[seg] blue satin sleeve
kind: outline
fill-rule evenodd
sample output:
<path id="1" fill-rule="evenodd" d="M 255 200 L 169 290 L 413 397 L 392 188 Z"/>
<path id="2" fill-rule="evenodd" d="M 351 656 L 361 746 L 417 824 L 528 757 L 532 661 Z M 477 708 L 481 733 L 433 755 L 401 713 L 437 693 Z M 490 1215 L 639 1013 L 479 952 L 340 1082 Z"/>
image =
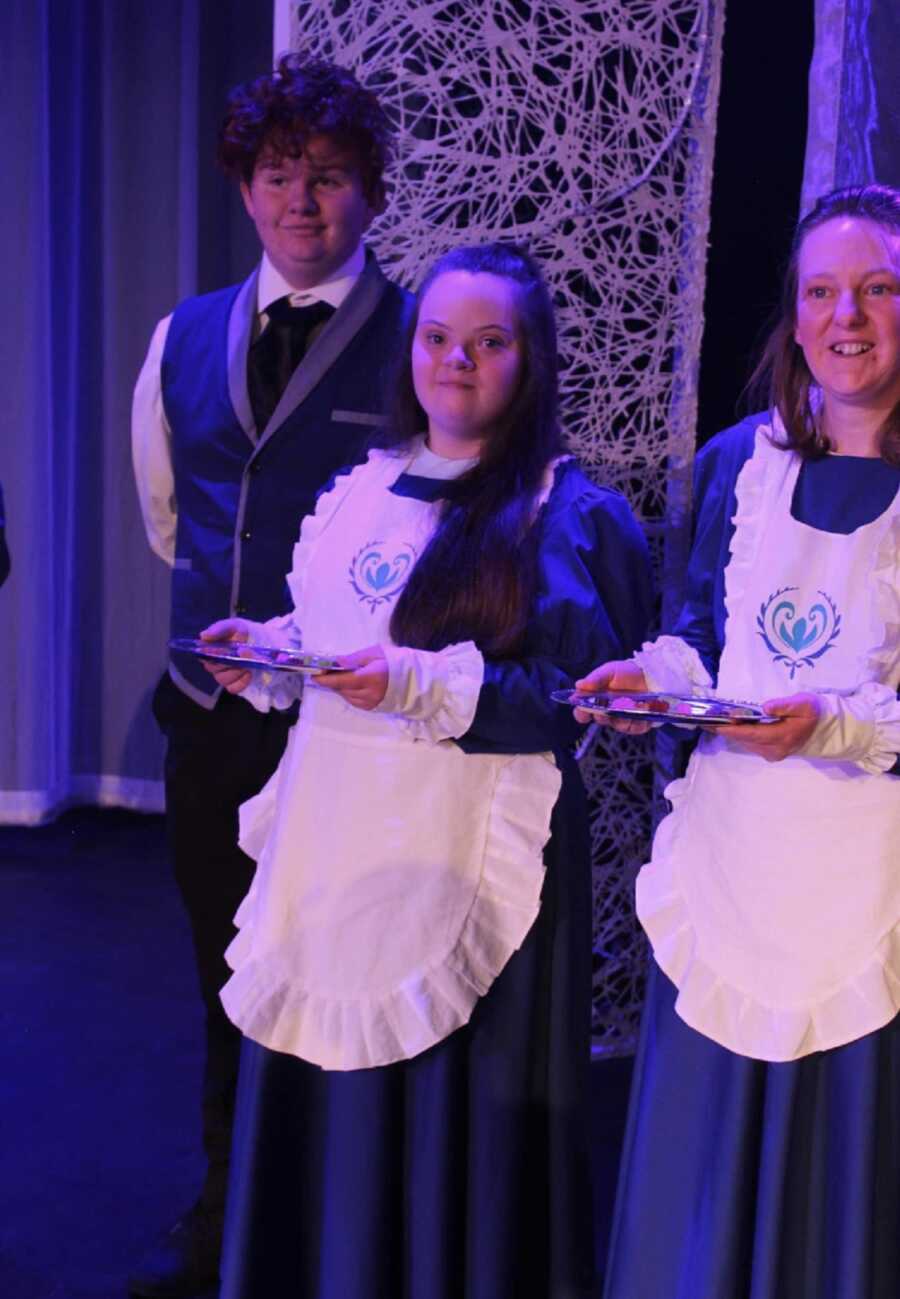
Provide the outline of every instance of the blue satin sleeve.
<path id="1" fill-rule="evenodd" d="M 540 522 L 537 590 L 521 657 L 486 661 L 484 682 L 470 730 L 456 742 L 467 752 L 518 753 L 568 750 L 584 732 L 575 721 L 571 709 L 551 701 L 551 691 L 568 687 L 603 661 L 629 655 L 645 636 L 652 614 L 652 585 L 647 544 L 623 496 L 593 484 L 572 464 L 563 466 Z"/>

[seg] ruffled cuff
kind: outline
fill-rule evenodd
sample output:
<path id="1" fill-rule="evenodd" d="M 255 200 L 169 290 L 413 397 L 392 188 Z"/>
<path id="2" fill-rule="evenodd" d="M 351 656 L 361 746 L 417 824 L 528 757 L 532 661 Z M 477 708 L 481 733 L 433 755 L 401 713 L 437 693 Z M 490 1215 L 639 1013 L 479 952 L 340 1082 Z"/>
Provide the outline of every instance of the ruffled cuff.
<path id="1" fill-rule="evenodd" d="M 301 673 L 254 671 L 249 684 L 240 696 L 256 710 L 264 713 L 273 708 L 281 710 L 289 708 L 302 694 L 304 677 Z M 299 650 L 301 646 L 301 636 L 292 615 L 290 614 L 271 619 L 264 623 L 250 623 L 250 642 L 266 647 Z"/>
<path id="2" fill-rule="evenodd" d="M 900 752 L 900 704 L 894 691 L 880 683 L 870 682 L 847 696 L 824 692 L 816 694 L 821 708 L 821 715 L 812 736 L 801 752 L 804 757 L 822 758 L 854 763 L 870 774 L 883 774 L 894 765 Z"/>
<path id="3" fill-rule="evenodd" d="M 664 635 L 651 642 L 645 642 L 641 649 L 633 655 L 633 659 L 643 671 L 650 691 L 707 697 L 712 690 L 712 681 L 696 650 L 679 637 Z"/>
<path id="4" fill-rule="evenodd" d="M 387 645 L 383 646 L 389 673 L 387 693 L 375 711 L 397 715 L 413 738 L 436 742 L 459 737 L 468 731 L 473 721 L 484 676 L 484 659 L 472 641 L 448 646 L 437 652 Z"/>

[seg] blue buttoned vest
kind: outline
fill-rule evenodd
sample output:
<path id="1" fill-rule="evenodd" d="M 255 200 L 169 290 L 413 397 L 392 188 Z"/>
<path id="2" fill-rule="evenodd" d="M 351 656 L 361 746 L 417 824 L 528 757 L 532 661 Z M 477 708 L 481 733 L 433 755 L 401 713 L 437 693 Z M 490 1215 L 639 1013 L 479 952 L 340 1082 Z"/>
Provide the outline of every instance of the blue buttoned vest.
<path id="1" fill-rule="evenodd" d="M 312 388 L 284 419 L 274 418 L 258 441 L 242 426 L 234 407 L 228 381 L 228 322 L 242 285 L 184 301 L 173 314 L 162 359 L 162 394 L 171 436 L 177 510 L 176 555 L 172 579 L 171 636 L 192 637 L 213 621 L 236 614 L 260 621 L 287 612 L 291 604 L 285 578 L 303 517 L 313 510 L 318 493 L 341 467 L 357 462 L 382 414 L 387 364 L 395 359 L 410 296 L 376 272 L 376 291 L 370 262 L 367 301 L 375 304 L 361 325 L 348 300 L 329 322 L 330 345 L 322 349 L 319 339 L 301 363 L 315 378 Z M 172 663 L 174 679 L 192 698 L 210 708 L 218 692 L 213 679 L 195 659 L 176 654 Z"/>

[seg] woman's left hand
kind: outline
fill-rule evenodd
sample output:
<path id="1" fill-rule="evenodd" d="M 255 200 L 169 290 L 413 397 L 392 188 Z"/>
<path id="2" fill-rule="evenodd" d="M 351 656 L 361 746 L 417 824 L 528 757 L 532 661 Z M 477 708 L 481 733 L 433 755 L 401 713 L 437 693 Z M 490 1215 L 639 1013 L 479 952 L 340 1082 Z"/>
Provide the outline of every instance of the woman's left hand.
<path id="1" fill-rule="evenodd" d="M 339 657 L 341 670 L 316 674 L 313 679 L 316 685 L 335 691 L 354 707 L 369 711 L 375 709 L 384 699 L 388 686 L 388 666 L 382 646 L 375 645 Z"/>
<path id="2" fill-rule="evenodd" d="M 812 736 L 821 715 L 819 700 L 815 694 L 805 692 L 788 697 L 781 697 L 765 701 L 763 707 L 768 714 L 784 718 L 775 724 L 737 724 L 727 728 L 727 738 L 770 762 L 778 762 L 802 750 Z"/>

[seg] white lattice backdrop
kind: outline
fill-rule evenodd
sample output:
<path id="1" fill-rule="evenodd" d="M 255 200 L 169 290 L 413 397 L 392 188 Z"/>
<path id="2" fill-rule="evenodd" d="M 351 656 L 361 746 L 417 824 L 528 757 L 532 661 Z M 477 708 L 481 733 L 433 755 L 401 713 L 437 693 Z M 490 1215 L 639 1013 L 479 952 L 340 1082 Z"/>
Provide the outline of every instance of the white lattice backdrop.
<path id="1" fill-rule="evenodd" d="M 438 0 L 308 0 L 299 4 L 282 1 L 276 7 L 276 45 L 315 50 L 351 67 L 378 93 L 399 130 L 400 150 L 388 211 L 370 233 L 381 263 L 396 278 L 414 287 L 425 265 L 453 245 L 505 237 L 526 243 L 543 264 L 559 308 L 566 438 L 592 476 L 625 492 L 655 543 L 669 603 L 675 603 L 682 566 L 694 436 L 696 367 L 700 340 L 709 189 L 723 0 L 485 0 L 442 3 Z M 598 742 L 582 759 L 592 801 L 595 866 L 595 1045 L 611 1053 L 631 1050 L 641 997 L 645 950 L 632 915 L 632 876 L 645 857 L 650 827 L 653 753 L 645 741 Z"/>

